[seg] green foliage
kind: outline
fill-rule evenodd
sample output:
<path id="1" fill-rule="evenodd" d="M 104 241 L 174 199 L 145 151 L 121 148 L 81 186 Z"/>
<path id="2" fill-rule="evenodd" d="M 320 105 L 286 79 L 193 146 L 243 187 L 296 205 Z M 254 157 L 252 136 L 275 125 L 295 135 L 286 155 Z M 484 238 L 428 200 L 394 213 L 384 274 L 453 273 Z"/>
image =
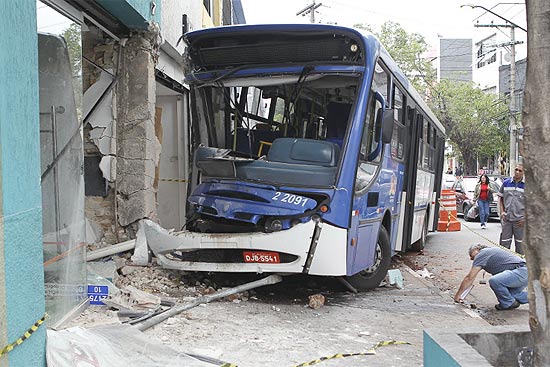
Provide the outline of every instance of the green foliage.
<path id="1" fill-rule="evenodd" d="M 81 74 L 82 66 L 81 30 L 79 25 L 73 22 L 68 28 L 63 31 L 62 35 L 65 40 L 67 44 L 70 62 L 72 67 L 73 78 L 80 78 Z"/>
<path id="2" fill-rule="evenodd" d="M 428 102 L 433 111 L 446 128 L 446 133 L 452 145 L 460 151 L 467 166 L 475 166 L 475 158 L 479 159 L 493 157 L 499 153 L 507 150 L 508 144 L 508 111 L 506 103 L 499 99 L 497 95 L 485 93 L 472 83 L 443 80 L 432 88 L 431 98 Z"/>
<path id="3" fill-rule="evenodd" d="M 431 60 L 425 57 L 428 47 L 424 37 L 416 33 L 409 33 L 397 23 L 386 21 L 378 32 L 368 25 L 359 24 L 354 27 L 365 29 L 374 34 L 381 42 L 400 68 L 420 94 L 424 96 L 431 108 L 446 128 L 446 134 L 454 148 L 460 152 L 467 168 L 472 166 L 475 174 L 476 159 L 489 158 L 508 150 L 508 110 L 505 103 L 493 94 L 488 94 L 475 87 L 473 83 L 457 82 L 444 80 L 437 84 L 435 70 L 432 66 Z"/>
<path id="4" fill-rule="evenodd" d="M 432 67 L 431 60 L 425 58 L 424 56 L 428 50 L 428 45 L 423 36 L 417 33 L 409 33 L 397 23 L 387 21 L 381 27 L 380 31 L 377 31 L 368 25 L 364 24 L 358 24 L 354 27 L 365 29 L 371 32 L 377 37 L 400 68 L 420 94 L 426 95 L 428 88 L 436 79 L 436 70 Z"/>
<path id="5" fill-rule="evenodd" d="M 75 102 L 79 118 L 81 118 L 82 108 L 82 57 L 81 34 L 81 29 L 79 25 L 73 22 L 68 28 L 64 30 L 61 34 L 65 40 L 67 45 L 69 59 L 71 66 L 73 91 L 75 98 Z"/>

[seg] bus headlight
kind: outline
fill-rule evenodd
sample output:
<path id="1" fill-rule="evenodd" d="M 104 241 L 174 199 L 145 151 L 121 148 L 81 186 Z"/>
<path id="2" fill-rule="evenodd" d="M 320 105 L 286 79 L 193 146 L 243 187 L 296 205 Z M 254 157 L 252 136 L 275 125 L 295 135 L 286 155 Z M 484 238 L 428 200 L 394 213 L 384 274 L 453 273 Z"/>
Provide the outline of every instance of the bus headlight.
<path id="1" fill-rule="evenodd" d="M 282 230 L 282 222 L 278 219 L 267 220 L 265 227 L 266 231 L 270 232 L 274 232 Z"/>

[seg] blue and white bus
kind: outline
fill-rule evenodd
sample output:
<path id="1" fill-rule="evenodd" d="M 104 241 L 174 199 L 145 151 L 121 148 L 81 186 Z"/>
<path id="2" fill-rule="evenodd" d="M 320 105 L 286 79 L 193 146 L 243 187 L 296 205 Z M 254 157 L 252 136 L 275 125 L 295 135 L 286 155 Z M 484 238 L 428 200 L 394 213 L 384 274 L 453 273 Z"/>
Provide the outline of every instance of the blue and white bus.
<path id="1" fill-rule="evenodd" d="M 444 151 L 444 128 L 374 36 L 355 29 L 318 24 L 288 25 L 248 25 L 205 29 L 186 34 L 186 79 L 191 91 L 193 172 L 191 190 L 188 200 L 191 213 L 183 230 L 170 233 L 149 220 L 145 230 L 149 245 L 163 267 L 192 271 L 277 273 L 301 273 L 326 276 L 342 276 L 358 290 L 368 290 L 378 286 L 385 276 L 395 253 L 423 247 L 427 232 L 434 230 L 438 221 L 437 200 L 441 185 Z"/>

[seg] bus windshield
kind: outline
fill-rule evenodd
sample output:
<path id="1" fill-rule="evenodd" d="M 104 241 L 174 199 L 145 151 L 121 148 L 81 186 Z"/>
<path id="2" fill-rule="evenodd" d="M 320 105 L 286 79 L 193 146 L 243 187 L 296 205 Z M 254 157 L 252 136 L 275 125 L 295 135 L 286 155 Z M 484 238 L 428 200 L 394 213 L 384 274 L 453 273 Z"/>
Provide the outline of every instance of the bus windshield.
<path id="1" fill-rule="evenodd" d="M 316 73 L 313 67 L 304 67 L 299 73 L 274 75 L 265 73 L 216 79 L 212 82 L 199 83 L 193 88 L 195 114 L 202 145 L 197 151 L 195 160 L 204 177 L 235 179 L 242 181 L 255 181 L 273 184 L 299 186 L 330 186 L 334 185 L 342 148 L 348 128 L 352 107 L 355 103 L 360 77 L 359 73 Z"/>

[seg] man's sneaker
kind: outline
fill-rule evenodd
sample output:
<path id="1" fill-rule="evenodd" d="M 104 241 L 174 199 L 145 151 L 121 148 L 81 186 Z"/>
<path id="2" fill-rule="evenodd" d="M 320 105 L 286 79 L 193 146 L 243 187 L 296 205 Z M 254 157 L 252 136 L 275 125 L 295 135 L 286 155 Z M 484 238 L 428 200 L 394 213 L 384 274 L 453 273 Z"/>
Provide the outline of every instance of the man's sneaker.
<path id="1" fill-rule="evenodd" d="M 482 223 L 481 226 L 482 229 L 485 229 L 486 228 L 486 224 L 484 223 Z"/>
<path id="2" fill-rule="evenodd" d="M 517 308 L 521 305 L 520 304 L 516 299 L 513 304 L 510 306 L 506 308 L 502 307 L 500 304 L 496 304 L 495 307 L 496 309 L 500 311 L 505 310 L 509 310 Z"/>

